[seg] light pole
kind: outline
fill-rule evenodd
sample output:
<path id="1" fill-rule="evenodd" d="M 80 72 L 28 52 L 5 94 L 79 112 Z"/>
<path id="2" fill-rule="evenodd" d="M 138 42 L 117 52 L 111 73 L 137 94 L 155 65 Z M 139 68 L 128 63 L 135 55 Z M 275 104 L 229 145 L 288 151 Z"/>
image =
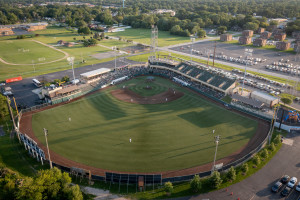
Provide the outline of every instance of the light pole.
<path id="1" fill-rule="evenodd" d="M 34 59 L 33 61 L 32 59 L 32 61 L 34 72 L 35 74 L 35 72 Z"/>
<path id="2" fill-rule="evenodd" d="M 72 84 L 76 84 L 75 78 L 75 74 L 73 64 L 74 66 L 74 59 L 76 58 L 72 57 L 68 57 L 67 59 L 71 65 L 72 67 L 73 77 L 73 81 L 74 83 Z"/>
<path id="3" fill-rule="evenodd" d="M 43 128 L 45 136 L 47 149 L 48 153 L 49 162 L 50 166 L 50 169 L 52 169 L 52 162 L 50 156 L 50 154 L 48 144 L 47 138 L 48 132 L 49 131 L 45 128 Z"/>
<path id="4" fill-rule="evenodd" d="M 274 106 L 274 110 L 273 117 L 270 129 L 269 140 L 269 145 L 271 142 L 272 136 L 274 129 L 275 124 L 277 117 L 278 111 L 280 107 L 280 104 L 278 104 Z M 284 112 L 283 110 L 282 112 Z"/>
<path id="5" fill-rule="evenodd" d="M 114 50 L 115 56 L 115 72 L 116 70 L 116 56 L 117 52 L 116 54 L 117 50 L 117 47 L 115 46 L 111 48 Z"/>
<path id="6" fill-rule="evenodd" d="M 215 168 L 215 164 L 217 152 L 218 144 L 220 140 L 220 135 L 216 135 L 218 136 L 215 136 L 215 142 L 216 146 L 214 158 L 212 170 L 211 174 L 214 172 Z"/>
<path id="7" fill-rule="evenodd" d="M 242 88 L 241 95 L 243 95 L 244 86 L 246 74 L 246 70 L 248 62 L 248 56 L 252 56 L 253 50 L 254 49 L 245 49 L 246 64 L 245 66 L 244 75 Z"/>
<path id="8" fill-rule="evenodd" d="M 192 60 L 193 48 L 193 44 L 195 40 L 195 37 L 192 36 L 191 39 L 191 43 L 192 41 L 191 46 L 191 53 L 190 51 L 191 55 L 190 57 L 190 61 L 192 64 Z"/>

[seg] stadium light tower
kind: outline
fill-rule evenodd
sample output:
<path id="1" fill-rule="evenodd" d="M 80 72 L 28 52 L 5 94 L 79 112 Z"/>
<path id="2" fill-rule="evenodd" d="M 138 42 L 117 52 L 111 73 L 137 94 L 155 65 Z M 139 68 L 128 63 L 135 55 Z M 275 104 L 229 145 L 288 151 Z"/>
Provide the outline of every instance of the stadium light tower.
<path id="1" fill-rule="evenodd" d="M 192 41 L 191 46 L 191 50 L 190 54 L 191 53 L 190 61 L 192 64 L 192 60 L 193 48 L 193 44 L 195 40 L 195 37 L 193 36 L 191 36 L 191 43 Z"/>
<path id="2" fill-rule="evenodd" d="M 74 66 L 73 68 L 74 62 L 75 57 L 69 57 L 67 58 L 68 62 L 72 65 L 73 77 L 73 79 L 74 83 L 72 84 L 76 84 L 75 79 Z"/>
<path id="3" fill-rule="evenodd" d="M 220 135 L 216 135 L 218 136 L 215 136 L 215 142 L 216 146 L 214 158 L 213 165 L 212 169 L 211 174 L 214 172 L 215 168 L 215 164 L 217 152 L 218 144 L 220 140 Z"/>
<path id="4" fill-rule="evenodd" d="M 244 72 L 244 76 L 242 88 L 241 95 L 243 95 L 244 86 L 246 74 L 246 70 L 248 63 L 248 57 L 251 56 L 252 56 L 253 50 L 254 49 L 245 49 L 245 53 L 246 63 Z"/>
<path id="5" fill-rule="evenodd" d="M 114 46 L 113 45 L 112 50 L 114 50 L 115 58 L 115 70 L 116 72 L 116 67 L 117 63 L 116 65 L 117 58 L 116 60 L 117 54 L 117 48 L 118 47 Z"/>
<path id="6" fill-rule="evenodd" d="M 46 128 L 43 128 L 45 136 L 47 149 L 48 153 L 49 162 L 50 166 L 50 169 L 54 168 L 52 166 L 52 162 L 50 157 L 49 146 L 48 148 L 48 143 L 47 139 L 48 131 Z"/>

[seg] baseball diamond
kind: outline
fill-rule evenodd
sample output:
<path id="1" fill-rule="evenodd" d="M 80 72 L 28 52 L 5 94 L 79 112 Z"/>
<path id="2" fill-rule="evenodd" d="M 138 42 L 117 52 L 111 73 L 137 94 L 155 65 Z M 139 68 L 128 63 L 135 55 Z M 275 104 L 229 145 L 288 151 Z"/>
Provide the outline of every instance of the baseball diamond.
<path id="1" fill-rule="evenodd" d="M 255 148 L 265 138 L 268 131 L 268 124 L 256 118 L 237 111 L 227 109 L 222 105 L 189 89 L 164 78 L 155 76 L 152 82 L 147 81 L 147 76 L 138 76 L 114 86 L 108 87 L 64 103 L 57 104 L 40 110 L 23 114 L 20 125 L 21 131 L 32 137 L 45 151 L 45 143 L 43 130 L 44 126 L 49 130 L 48 139 L 51 155 L 54 162 L 67 167 L 79 167 L 91 170 L 92 174 L 104 176 L 105 172 L 136 173 L 158 173 L 168 177 L 191 174 L 211 169 L 215 149 L 214 138 L 216 134 L 221 135 L 217 157 L 217 163 L 227 164 L 245 155 Z M 155 101 L 151 100 L 151 97 L 156 97 Z M 148 99 L 153 102 L 147 103 Z"/>

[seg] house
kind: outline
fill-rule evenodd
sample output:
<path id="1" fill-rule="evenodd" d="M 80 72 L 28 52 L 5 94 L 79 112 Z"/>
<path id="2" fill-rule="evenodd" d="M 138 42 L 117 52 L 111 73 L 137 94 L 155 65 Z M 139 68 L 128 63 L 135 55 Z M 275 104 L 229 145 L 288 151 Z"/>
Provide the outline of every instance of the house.
<path id="1" fill-rule="evenodd" d="M 246 37 L 252 37 L 253 35 L 253 31 L 251 30 L 244 30 L 242 33 L 243 36 Z"/>
<path id="2" fill-rule="evenodd" d="M 274 35 L 274 40 L 277 41 L 284 41 L 286 37 L 286 34 L 284 33 L 278 33 Z"/>
<path id="3" fill-rule="evenodd" d="M 224 34 L 220 35 L 220 40 L 224 42 L 229 41 L 233 40 L 232 39 L 232 34 Z"/>
<path id="4" fill-rule="evenodd" d="M 1 28 L 0 26 L 0 36 L 5 36 L 14 35 L 14 33 L 11 28 L 7 28 L 5 27 Z"/>
<path id="5" fill-rule="evenodd" d="M 265 28 L 261 28 L 261 26 L 257 31 L 258 34 L 260 34 L 264 32 L 265 32 Z"/>
<path id="6" fill-rule="evenodd" d="M 260 38 L 256 38 L 255 40 L 254 38 L 253 45 L 255 46 L 262 47 L 266 45 L 267 39 Z"/>
<path id="7" fill-rule="evenodd" d="M 267 31 L 265 31 L 259 35 L 261 36 L 260 37 L 263 39 L 269 39 L 271 37 L 272 33 Z"/>
<path id="8" fill-rule="evenodd" d="M 278 49 L 284 51 L 289 49 L 291 45 L 291 43 L 289 42 L 279 41 L 281 42 L 277 42 L 276 45 L 276 49 Z"/>
<path id="9" fill-rule="evenodd" d="M 246 45 L 251 43 L 252 42 L 251 37 L 243 36 L 241 37 L 239 37 L 239 44 Z"/>

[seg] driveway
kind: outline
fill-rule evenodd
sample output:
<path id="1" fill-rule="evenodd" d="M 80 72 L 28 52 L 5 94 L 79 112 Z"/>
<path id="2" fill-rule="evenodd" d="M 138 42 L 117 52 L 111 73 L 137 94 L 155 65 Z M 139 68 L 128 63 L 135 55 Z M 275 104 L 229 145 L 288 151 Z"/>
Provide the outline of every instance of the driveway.
<path id="1" fill-rule="evenodd" d="M 282 175 L 287 174 L 291 177 L 293 176 L 297 177 L 299 182 L 300 174 L 300 133 L 289 133 L 283 144 L 281 149 L 273 158 L 268 164 L 259 171 L 250 177 L 244 180 L 225 189 L 220 190 L 205 194 L 197 195 L 191 197 L 187 197 L 177 198 L 177 200 L 205 200 L 235 200 L 239 198 L 242 200 L 258 200 L 281 199 L 286 199 L 281 197 L 279 193 L 272 193 L 270 189 L 273 185 Z M 294 190 L 287 199 L 292 200 L 296 200 L 300 197 L 300 193 Z M 233 192 L 233 195 L 230 193 Z"/>

